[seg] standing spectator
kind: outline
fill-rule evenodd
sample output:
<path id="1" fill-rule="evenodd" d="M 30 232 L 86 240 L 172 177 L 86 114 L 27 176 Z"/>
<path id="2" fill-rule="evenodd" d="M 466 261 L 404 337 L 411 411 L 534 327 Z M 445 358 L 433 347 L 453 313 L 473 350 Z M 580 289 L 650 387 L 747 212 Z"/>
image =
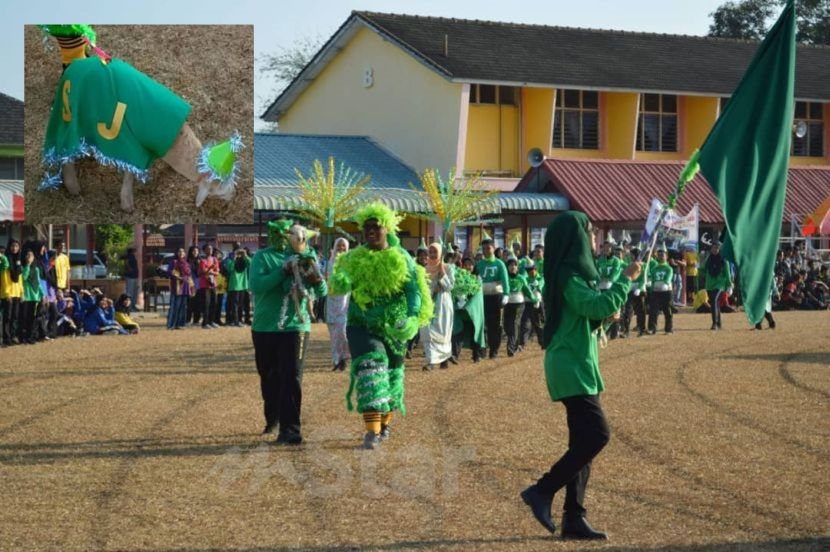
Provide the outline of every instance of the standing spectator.
<path id="1" fill-rule="evenodd" d="M 224 254 L 219 248 L 215 252 L 215 257 L 218 269 L 216 276 L 216 299 L 212 313 L 211 324 L 216 327 L 224 326 L 225 324 L 221 318 L 222 308 L 227 292 L 227 273 L 223 263 L 224 261 Z"/>
<path id="2" fill-rule="evenodd" d="M 54 257 L 54 264 L 57 290 L 68 291 L 70 284 L 70 260 L 68 256 L 65 252 L 65 242 L 60 240 L 57 244 Z"/>
<path id="3" fill-rule="evenodd" d="M 245 249 L 238 247 L 234 250 L 234 254 L 227 259 L 225 265 L 228 276 L 228 295 L 226 311 L 226 321 L 229 326 L 242 327 L 244 295 L 247 291 L 248 287 L 248 273 L 251 261 Z"/>
<path id="4" fill-rule="evenodd" d="M 3 305 L 3 328 L 2 341 L 4 345 L 10 345 L 18 343 L 21 335 L 20 327 L 23 292 L 22 261 L 20 243 L 16 240 L 10 239 L 4 256 L 6 269 L 0 272 L 0 301 Z"/>
<path id="5" fill-rule="evenodd" d="M 179 248 L 175 257 L 171 262 L 169 270 L 171 281 L 171 303 L 168 315 L 167 327 L 174 330 L 181 329 L 186 325 L 188 306 L 190 304 L 195 293 L 195 289 L 192 270 L 187 258 L 184 248 Z"/>
<path id="6" fill-rule="evenodd" d="M 40 305 L 43 300 L 43 292 L 40 283 L 40 266 L 36 259 L 34 251 L 30 249 L 26 251 L 22 266 L 21 275 L 23 286 L 23 297 L 21 321 L 21 341 L 30 344 L 34 344 L 36 335 L 35 328 L 36 318 Z"/>
<path id="7" fill-rule="evenodd" d="M 699 288 L 698 278 L 699 256 L 694 243 L 685 244 L 684 251 L 684 258 L 686 265 L 686 289 L 687 303 L 692 303 Z"/>
<path id="8" fill-rule="evenodd" d="M 199 270 L 200 256 L 198 246 L 194 245 L 188 249 L 187 256 L 187 261 L 190 267 L 190 272 L 194 281 L 194 291 L 188 303 L 187 312 L 187 322 L 195 326 L 199 325 L 202 313 L 202 305 L 204 302 L 203 293 L 199 293 Z"/>
<path id="9" fill-rule="evenodd" d="M 199 293 L 201 293 L 202 305 L 202 329 L 214 329 L 219 327 L 212 320 L 212 314 L 214 310 L 217 298 L 216 292 L 217 276 L 219 271 L 217 260 L 213 253 L 213 246 L 206 243 L 203 247 L 203 256 L 199 261 Z"/>
<path id="10" fill-rule="evenodd" d="M 41 317 L 41 327 L 43 334 L 47 340 L 56 337 L 58 313 L 57 308 L 57 281 L 54 252 L 48 252 L 45 244 L 40 244 L 40 255 L 39 260 L 41 264 L 41 285 L 45 300 L 44 307 Z"/>
<path id="11" fill-rule="evenodd" d="M 126 293 L 136 302 L 138 298 L 139 288 L 139 271 L 138 260 L 135 254 L 136 251 L 134 247 L 127 248 L 127 253 L 125 261 L 126 265 L 124 276 L 126 280 Z M 132 310 L 136 310 L 134 306 Z"/>
<path id="12" fill-rule="evenodd" d="M 344 371 L 351 360 L 346 333 L 346 329 L 349 300 L 349 293 L 339 295 L 328 295 L 326 302 L 325 319 L 329 330 L 332 354 L 333 371 Z M 340 237 L 335 240 L 327 265 L 328 273 L 324 275 L 328 284 L 329 283 L 337 257 L 349 251 L 349 243 L 344 237 Z"/>

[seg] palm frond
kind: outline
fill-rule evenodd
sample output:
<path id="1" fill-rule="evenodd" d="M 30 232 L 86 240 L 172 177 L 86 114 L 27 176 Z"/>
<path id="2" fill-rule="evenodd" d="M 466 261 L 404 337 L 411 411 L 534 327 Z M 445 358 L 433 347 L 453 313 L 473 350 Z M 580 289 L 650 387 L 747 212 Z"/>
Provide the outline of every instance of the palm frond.
<path id="1" fill-rule="evenodd" d="M 331 230 L 339 228 L 338 222 L 350 220 L 362 203 L 359 197 L 370 180 L 370 176 L 353 170 L 341 162 L 339 166 L 336 166 L 334 157 L 329 157 L 325 168 L 321 160 L 315 160 L 307 178 L 299 169 L 295 168 L 300 190 L 301 206 L 297 209 L 301 215 L 325 229 Z"/>

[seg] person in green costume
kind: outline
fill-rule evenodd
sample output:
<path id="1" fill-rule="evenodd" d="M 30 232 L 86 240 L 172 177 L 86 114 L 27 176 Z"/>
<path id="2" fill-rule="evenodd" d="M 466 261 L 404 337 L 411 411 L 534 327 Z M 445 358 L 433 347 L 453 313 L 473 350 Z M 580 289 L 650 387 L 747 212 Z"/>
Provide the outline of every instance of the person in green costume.
<path id="1" fill-rule="evenodd" d="M 474 272 L 474 262 L 468 257 L 463 259 L 462 266 L 456 270 L 456 280 L 452 291 L 452 295 L 455 305 L 455 311 L 453 331 L 453 342 L 454 358 L 459 358 L 462 347 L 471 348 L 473 363 L 478 363 L 483 355 L 486 347 L 486 342 L 484 328 L 484 307 L 481 280 Z"/>
<path id="2" fill-rule="evenodd" d="M 597 288 L 599 277 L 592 254 L 595 244 L 592 226 L 586 215 L 576 211 L 566 211 L 553 219 L 546 232 L 545 286 L 544 297 L 547 318 L 542 340 L 546 348 L 544 364 L 548 391 L 552 401 L 562 402 L 566 410 L 569 433 L 568 451 L 539 480 L 521 493 L 521 497 L 538 521 L 551 533 L 557 532 L 551 517 L 551 504 L 555 493 L 566 487 L 562 528 L 562 538 L 605 539 L 607 535 L 592 528 L 586 520 L 585 491 L 590 473 L 592 459 L 603 449 L 610 437 L 610 431 L 598 397 L 604 387 L 598 364 L 597 331 L 605 320 L 619 310 L 625 301 L 632 279 L 636 279 L 640 271 L 640 263 L 631 263 L 609 289 L 601 293 Z"/>
<path id="3" fill-rule="evenodd" d="M 493 240 L 490 236 L 485 234 L 481 242 L 483 258 L 476 263 L 476 272 L 482 280 L 484 299 L 485 320 L 489 353 L 489 359 L 497 359 L 502 339 L 502 311 L 508 302 L 509 286 L 507 270 L 504 262 L 496 256 L 496 252 Z"/>
<path id="4" fill-rule="evenodd" d="M 540 345 L 542 344 L 542 294 L 544 287 L 544 279 L 539 275 L 536 263 L 530 260 L 526 265 L 526 278 L 533 295 L 532 299 L 526 297 L 523 313 L 520 324 L 519 344 L 522 349 L 529 341 L 534 332 Z"/>
<path id="5" fill-rule="evenodd" d="M 622 336 L 628 337 L 632 318 L 632 316 L 636 317 L 636 324 L 635 328 L 639 337 L 646 335 L 646 298 L 647 296 L 645 282 L 645 278 L 646 274 L 657 262 L 654 258 L 650 258 L 647 269 L 641 271 L 640 276 L 633 281 L 623 313 L 622 320 Z M 640 249 L 636 247 L 632 247 L 629 252 L 629 259 L 626 265 L 636 262 L 640 262 Z"/>
<path id="6" fill-rule="evenodd" d="M 521 329 L 520 324 L 525 308 L 525 301 L 537 301 L 523 274 L 519 273 L 518 259 L 511 255 L 507 262 L 509 293 L 508 302 L 504 309 L 504 324 L 507 341 L 507 357 L 513 357 L 520 349 L 520 337 Z"/>
<path id="7" fill-rule="evenodd" d="M 710 253 L 703 268 L 705 276 L 705 287 L 708 295 L 711 308 L 712 325 L 711 330 L 721 330 L 721 316 L 719 302 L 720 296 L 723 292 L 731 296 L 733 285 L 728 263 L 721 255 L 721 244 L 718 240 L 714 240 L 710 247 Z"/>
<path id="8" fill-rule="evenodd" d="M 302 289 L 298 289 L 296 276 L 300 266 L 316 266 L 316 254 L 306 246 L 304 229 L 285 219 L 268 222 L 268 246 L 255 254 L 250 265 L 249 285 L 256 303 L 251 331 L 264 406 L 265 426 L 264 434 L 271 434 L 278 428 L 277 443 L 293 445 L 302 443 L 300 412 L 301 414 L 303 365 L 309 337 L 311 317 L 308 312 L 308 302 L 327 294 L 327 287 L 324 279 L 312 271 L 302 277 Z"/>
<path id="9" fill-rule="evenodd" d="M 339 295 L 351 293 L 347 319 L 347 337 L 351 354 L 350 381 L 346 397 L 348 411 L 354 410 L 352 396 L 356 390 L 358 412 L 362 414 L 366 430 L 362 447 L 369 450 L 378 448 L 382 439 L 389 438 L 392 413 L 399 409 L 405 415 L 404 394 L 404 358 L 407 343 L 421 328 L 429 324 L 434 309 L 424 268 L 416 264 L 406 250 L 402 248 L 396 234 L 400 218 L 392 209 L 377 202 L 368 204 L 359 210 L 354 218 L 363 234 L 366 243 L 338 257 L 331 277 L 332 293 Z"/>
<path id="10" fill-rule="evenodd" d="M 665 244 L 660 244 L 656 250 L 657 262 L 648 268 L 649 304 L 648 329 L 651 335 L 656 334 L 657 319 L 661 311 L 665 318 L 665 334 L 673 334 L 672 293 L 672 284 L 674 277 L 674 271 L 667 258 L 667 250 Z"/>

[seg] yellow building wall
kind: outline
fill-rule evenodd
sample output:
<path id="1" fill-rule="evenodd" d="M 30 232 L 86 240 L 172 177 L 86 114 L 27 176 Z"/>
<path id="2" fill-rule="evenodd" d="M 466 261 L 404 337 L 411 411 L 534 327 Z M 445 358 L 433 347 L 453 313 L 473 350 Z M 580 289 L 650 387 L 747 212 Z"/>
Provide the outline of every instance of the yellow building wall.
<path id="1" fill-rule="evenodd" d="M 605 157 L 609 159 L 630 159 L 634 157 L 636 131 L 638 116 L 639 94 L 635 92 L 630 93 L 622 92 L 604 92 L 604 112 L 600 115 L 604 123 L 601 127 L 605 137 L 601 139 L 605 145 Z"/>
<path id="2" fill-rule="evenodd" d="M 555 96 L 555 89 L 545 88 L 528 88 L 521 88 L 521 142 L 519 154 L 520 171 L 523 175 L 530 167 L 527 158 L 527 153 L 534 148 L 539 148 L 549 156 L 552 144 L 553 118 L 553 111 Z"/>
<path id="3" fill-rule="evenodd" d="M 468 119 L 464 170 L 469 171 L 510 171 L 515 175 L 519 175 L 519 109 L 514 106 L 504 105 L 470 104 Z"/>
<path id="4" fill-rule="evenodd" d="M 815 166 L 830 165 L 830 103 L 824 103 L 824 157 L 790 157 L 790 165 L 797 166 Z"/>
<path id="5" fill-rule="evenodd" d="M 682 155 L 682 159 L 688 159 L 694 150 L 700 147 L 716 121 L 719 113 L 719 97 L 707 97 L 687 96 L 683 98 L 683 107 L 682 121 L 684 128 L 684 141 Z"/>
<path id="6" fill-rule="evenodd" d="M 408 164 L 419 171 L 432 167 L 447 171 L 456 164 L 462 85 L 449 82 L 370 30 L 361 28 L 342 51 L 336 55 L 302 94 L 279 119 L 280 132 L 296 133 L 370 136 L 391 150 Z M 372 69 L 374 84 L 368 88 L 363 86 L 366 69 Z"/>

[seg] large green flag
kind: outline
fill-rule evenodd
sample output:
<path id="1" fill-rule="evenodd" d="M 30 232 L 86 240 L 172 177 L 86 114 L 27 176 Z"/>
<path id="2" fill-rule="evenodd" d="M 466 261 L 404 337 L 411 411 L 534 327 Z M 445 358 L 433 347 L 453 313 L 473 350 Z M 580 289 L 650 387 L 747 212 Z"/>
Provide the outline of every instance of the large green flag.
<path id="1" fill-rule="evenodd" d="M 796 16 L 793 0 L 789 0 L 783 12 L 758 49 L 747 71 L 700 150 L 699 161 L 701 171 L 718 197 L 724 216 L 726 230 L 723 251 L 725 257 L 737 265 L 746 314 L 752 324 L 761 322 L 772 285 L 774 266 L 784 207 L 793 120 L 794 94 Z"/>

